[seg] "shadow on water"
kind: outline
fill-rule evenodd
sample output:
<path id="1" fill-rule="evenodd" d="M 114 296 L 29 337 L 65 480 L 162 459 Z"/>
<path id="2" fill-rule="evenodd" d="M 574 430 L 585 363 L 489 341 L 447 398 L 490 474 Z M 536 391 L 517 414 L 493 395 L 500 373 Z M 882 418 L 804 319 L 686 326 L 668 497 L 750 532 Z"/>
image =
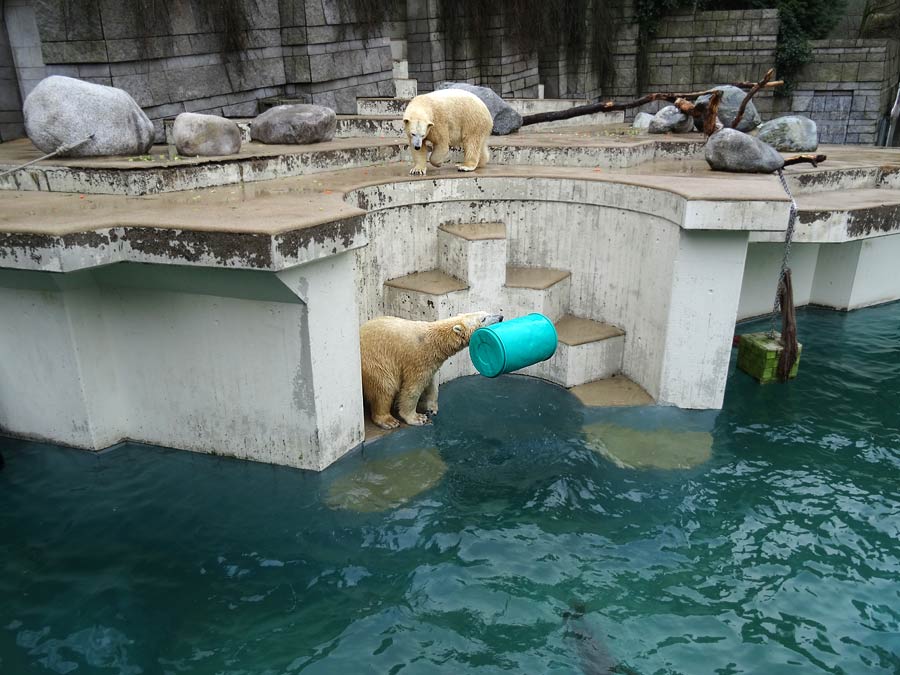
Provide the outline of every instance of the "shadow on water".
<path id="1" fill-rule="evenodd" d="M 441 413 L 431 426 L 404 429 L 318 474 L 132 444 L 101 455 L 0 438 L 6 466 L 0 474 L 0 673 L 36 673 L 438 673 L 479 672 L 692 673 L 701 672 L 831 673 L 899 673 L 900 529 L 900 376 L 900 304 L 847 314 L 801 310 L 797 318 L 804 349 L 799 378 L 786 385 L 760 386 L 740 372 L 731 372 L 722 412 L 660 408 L 588 409 L 561 388 L 520 376 L 462 378 L 441 389 Z"/>

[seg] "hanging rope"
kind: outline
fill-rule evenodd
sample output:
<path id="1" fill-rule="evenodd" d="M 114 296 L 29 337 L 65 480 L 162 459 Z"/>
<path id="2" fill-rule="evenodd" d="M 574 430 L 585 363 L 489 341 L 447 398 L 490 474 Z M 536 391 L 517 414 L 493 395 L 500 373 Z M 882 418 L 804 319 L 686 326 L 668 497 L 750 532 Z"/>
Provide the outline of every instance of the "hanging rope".
<path id="1" fill-rule="evenodd" d="M 770 337 L 774 338 L 777 334 L 775 330 L 775 318 L 780 312 L 782 321 L 780 340 L 782 348 L 777 369 L 777 375 L 780 382 L 786 381 L 796 360 L 799 347 L 797 339 L 796 320 L 791 277 L 791 272 L 787 265 L 789 259 L 798 209 L 782 170 L 778 170 L 777 174 L 783 189 L 790 200 L 790 208 L 788 225 L 785 232 L 784 249 L 772 311 L 770 329 Z"/>
<path id="2" fill-rule="evenodd" d="M 69 144 L 63 145 L 51 152 L 38 158 L 4 171 L 0 172 L 0 178 L 9 174 L 11 174 L 36 163 L 70 151 L 94 138 L 94 133 L 80 140 Z"/>

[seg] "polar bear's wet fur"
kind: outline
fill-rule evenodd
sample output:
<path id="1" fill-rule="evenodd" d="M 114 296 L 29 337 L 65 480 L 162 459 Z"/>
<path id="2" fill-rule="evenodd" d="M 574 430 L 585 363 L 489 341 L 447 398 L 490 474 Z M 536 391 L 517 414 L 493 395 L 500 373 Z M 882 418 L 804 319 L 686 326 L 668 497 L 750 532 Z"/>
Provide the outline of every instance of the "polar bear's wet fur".
<path id="1" fill-rule="evenodd" d="M 369 406 L 372 421 L 381 428 L 390 429 L 397 427 L 400 421 L 391 413 L 396 410 L 400 419 L 411 425 L 421 425 L 428 422 L 427 414 L 438 414 L 438 399 L 437 371 L 447 359 L 468 346 L 472 333 L 479 328 L 502 321 L 503 316 L 476 311 L 437 321 L 414 321 L 393 317 L 377 317 L 363 324 L 360 330 L 360 341 L 363 397 Z"/>
<path id="2" fill-rule="evenodd" d="M 472 93 L 455 89 L 445 89 L 414 97 L 408 104 L 403 116 L 404 128 L 408 138 L 413 161 L 413 166 L 409 173 L 413 175 L 426 175 L 426 161 L 439 168 L 448 158 L 451 146 L 463 147 L 464 163 L 456 165 L 459 171 L 472 171 L 487 164 L 490 158 L 487 142 L 493 125 L 493 119 L 486 105 Z M 432 145 L 432 152 L 429 158 L 427 148 L 427 142 Z"/>

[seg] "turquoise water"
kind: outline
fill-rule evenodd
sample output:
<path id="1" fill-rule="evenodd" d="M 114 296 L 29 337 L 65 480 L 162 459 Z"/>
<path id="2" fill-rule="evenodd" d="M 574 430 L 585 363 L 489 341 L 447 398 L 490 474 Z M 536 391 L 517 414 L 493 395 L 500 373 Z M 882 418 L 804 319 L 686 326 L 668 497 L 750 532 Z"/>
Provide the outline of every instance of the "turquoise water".
<path id="1" fill-rule="evenodd" d="M 442 388 L 441 414 L 432 427 L 405 430 L 319 475 L 131 444 L 101 455 L 0 439 L 7 466 L 0 474 L 0 673 L 605 673 L 900 673 L 900 303 L 848 314 L 801 310 L 798 323 L 805 353 L 796 382 L 761 387 L 741 373 L 731 373 L 725 407 L 721 412 L 689 412 L 663 408 L 587 410 L 565 391 L 524 377 L 466 378 Z M 637 442 L 652 446 L 674 440 L 689 449 L 682 469 L 641 468 Z M 609 431 L 607 454 L 598 453 L 582 430 L 587 423 Z M 380 475 L 388 496 L 373 502 L 363 488 Z M 431 486 L 397 505 L 410 483 Z"/>

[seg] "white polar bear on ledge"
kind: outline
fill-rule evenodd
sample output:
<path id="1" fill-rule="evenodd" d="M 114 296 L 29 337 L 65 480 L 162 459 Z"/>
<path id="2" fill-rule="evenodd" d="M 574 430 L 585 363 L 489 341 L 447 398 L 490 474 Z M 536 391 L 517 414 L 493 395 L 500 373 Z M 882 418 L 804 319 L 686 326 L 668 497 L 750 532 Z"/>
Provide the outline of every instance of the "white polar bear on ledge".
<path id="1" fill-rule="evenodd" d="M 404 129 L 407 135 L 414 164 L 409 173 L 413 175 L 426 175 L 426 159 L 435 167 L 440 167 L 449 155 L 450 146 L 461 146 L 464 152 L 464 161 L 456 167 L 461 171 L 472 171 L 487 164 L 490 157 L 487 143 L 493 124 L 493 119 L 486 105 L 474 94 L 456 89 L 445 89 L 414 97 L 410 102 L 403 115 Z M 433 149 L 429 158 L 427 153 L 426 141 L 431 143 Z"/>

